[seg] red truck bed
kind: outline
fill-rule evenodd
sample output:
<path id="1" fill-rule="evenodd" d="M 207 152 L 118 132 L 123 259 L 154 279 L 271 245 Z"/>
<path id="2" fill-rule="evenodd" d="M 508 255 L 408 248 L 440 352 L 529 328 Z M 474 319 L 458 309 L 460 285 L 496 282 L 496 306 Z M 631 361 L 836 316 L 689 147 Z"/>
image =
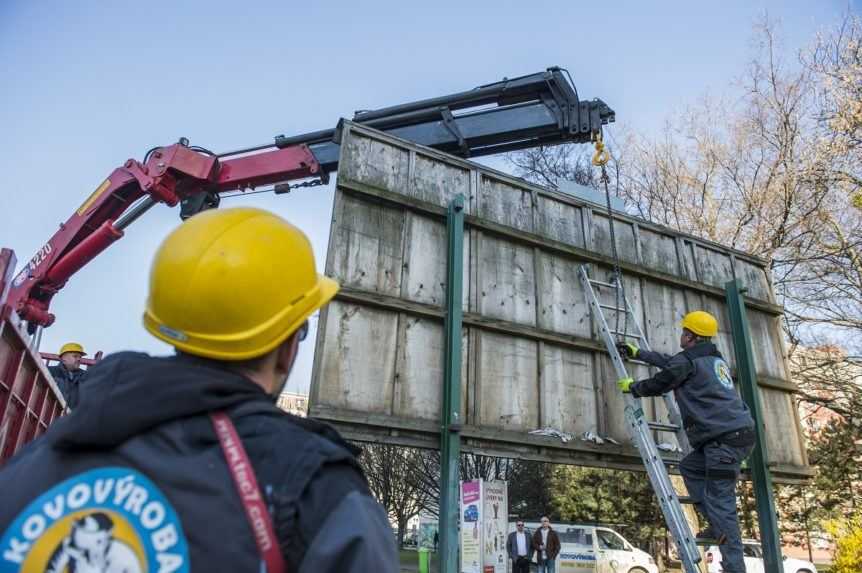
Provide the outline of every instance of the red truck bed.
<path id="1" fill-rule="evenodd" d="M 0 252 L 0 465 L 27 443 L 44 432 L 53 420 L 61 415 L 65 407 L 65 403 L 38 352 L 29 347 L 29 335 L 19 327 L 14 311 L 6 302 L 16 263 L 14 252 L 3 248 Z"/>

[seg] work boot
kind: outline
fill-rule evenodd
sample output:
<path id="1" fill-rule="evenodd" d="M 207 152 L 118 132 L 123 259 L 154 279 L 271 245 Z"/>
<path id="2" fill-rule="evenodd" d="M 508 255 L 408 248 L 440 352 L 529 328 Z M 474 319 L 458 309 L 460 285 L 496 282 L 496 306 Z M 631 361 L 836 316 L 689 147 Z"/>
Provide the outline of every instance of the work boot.
<path id="1" fill-rule="evenodd" d="M 716 545 L 720 545 L 725 544 L 727 540 L 726 535 L 722 534 L 717 534 L 712 525 L 708 525 L 708 526 L 696 534 L 696 538 L 701 541 L 708 540 L 713 540 Z"/>

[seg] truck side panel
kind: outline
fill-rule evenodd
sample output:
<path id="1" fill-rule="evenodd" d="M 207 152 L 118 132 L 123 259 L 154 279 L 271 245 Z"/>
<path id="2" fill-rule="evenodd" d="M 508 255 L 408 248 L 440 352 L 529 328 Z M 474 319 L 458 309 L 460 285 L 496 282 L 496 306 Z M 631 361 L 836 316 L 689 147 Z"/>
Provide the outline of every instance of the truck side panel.
<path id="1" fill-rule="evenodd" d="M 39 354 L 29 346 L 29 336 L 19 325 L 13 310 L 6 302 L 15 266 L 15 256 L 11 250 L 1 249 L 0 254 L 0 466 L 26 444 L 45 432 L 52 421 L 61 415 L 65 407 L 65 403 Z"/>

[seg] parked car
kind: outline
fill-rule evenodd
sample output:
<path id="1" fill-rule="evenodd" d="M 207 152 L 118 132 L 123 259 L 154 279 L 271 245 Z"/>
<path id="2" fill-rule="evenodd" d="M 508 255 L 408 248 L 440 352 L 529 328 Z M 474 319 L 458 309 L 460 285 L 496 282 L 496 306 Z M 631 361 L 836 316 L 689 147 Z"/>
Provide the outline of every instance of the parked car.
<path id="1" fill-rule="evenodd" d="M 556 560 L 556 571 L 568 571 L 575 570 L 580 572 L 601 573 L 658 573 L 658 568 L 653 558 L 647 553 L 635 547 L 614 530 L 602 526 L 571 524 L 557 524 L 551 523 L 551 527 L 556 531 L 560 538 L 561 550 Z M 525 528 L 531 536 L 542 525 L 538 522 L 525 522 Z M 509 532 L 515 531 L 515 522 L 509 522 Z"/>
<path id="2" fill-rule="evenodd" d="M 762 549 L 759 541 L 745 539 L 743 542 L 743 551 L 745 566 L 748 573 L 765 573 Z M 784 573 L 817 573 L 817 570 L 813 563 L 803 560 L 784 557 L 783 564 Z M 708 548 L 706 555 L 707 569 L 708 573 L 723 573 L 723 569 L 721 566 L 722 557 L 718 546 L 713 545 Z"/>

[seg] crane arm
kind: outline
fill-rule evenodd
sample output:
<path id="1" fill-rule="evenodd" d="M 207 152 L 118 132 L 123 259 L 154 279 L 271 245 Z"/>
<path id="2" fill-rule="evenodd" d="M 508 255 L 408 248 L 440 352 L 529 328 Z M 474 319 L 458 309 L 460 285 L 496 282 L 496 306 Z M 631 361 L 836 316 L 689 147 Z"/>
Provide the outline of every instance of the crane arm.
<path id="1" fill-rule="evenodd" d="M 117 169 L 96 189 L 13 279 L 8 302 L 29 325 L 51 326 L 55 316 L 49 312 L 50 300 L 63 287 L 70 277 L 123 235 L 123 230 L 152 205 L 159 203 L 175 206 L 184 198 L 204 196 L 216 197 L 220 193 L 320 175 L 320 166 L 307 146 L 299 145 L 220 161 L 218 157 L 188 147 L 186 141 L 153 150 L 143 163 L 130 159 Z"/>
<path id="2" fill-rule="evenodd" d="M 124 229 L 155 204 L 180 205 L 183 219 L 218 204 L 221 193 L 275 184 L 275 193 L 291 188 L 283 182 L 316 177 L 326 183 L 329 173 L 337 169 L 340 152 L 338 127 L 290 137 L 280 135 L 271 143 L 216 155 L 183 139 L 179 143 L 150 150 L 141 162 L 130 159 L 108 176 L 13 279 L 8 302 L 32 332 L 37 326 L 51 326 L 55 317 L 49 310 L 52 298 L 74 274 L 123 235 Z M 355 112 L 354 121 L 411 141 L 466 158 L 545 145 L 590 142 L 602 134 L 602 126 L 615 120 L 615 112 L 599 99 L 581 101 L 565 70 L 553 66 L 544 71 L 480 86 L 472 90 L 375 110 Z"/>

